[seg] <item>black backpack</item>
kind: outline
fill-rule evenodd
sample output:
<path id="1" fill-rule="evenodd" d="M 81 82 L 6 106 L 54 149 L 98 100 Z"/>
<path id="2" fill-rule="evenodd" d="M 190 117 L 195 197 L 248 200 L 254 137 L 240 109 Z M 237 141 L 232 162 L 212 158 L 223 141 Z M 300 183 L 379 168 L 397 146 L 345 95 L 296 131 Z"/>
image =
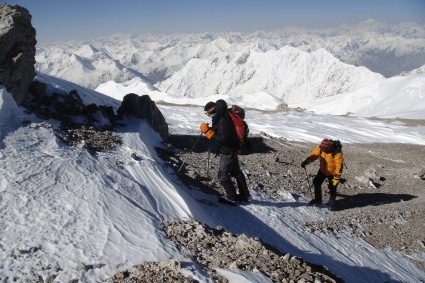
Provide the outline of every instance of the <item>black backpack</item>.
<path id="1" fill-rule="evenodd" d="M 342 153 L 342 145 L 340 141 L 338 140 L 331 140 L 332 146 L 332 155 L 334 155 L 338 153 Z M 341 170 L 341 174 L 345 165 L 346 169 L 347 167 L 347 166 L 344 161 Z"/>
<path id="2" fill-rule="evenodd" d="M 342 152 L 342 145 L 340 141 L 338 140 L 331 140 L 332 146 L 332 154 L 334 155 L 338 153 Z"/>

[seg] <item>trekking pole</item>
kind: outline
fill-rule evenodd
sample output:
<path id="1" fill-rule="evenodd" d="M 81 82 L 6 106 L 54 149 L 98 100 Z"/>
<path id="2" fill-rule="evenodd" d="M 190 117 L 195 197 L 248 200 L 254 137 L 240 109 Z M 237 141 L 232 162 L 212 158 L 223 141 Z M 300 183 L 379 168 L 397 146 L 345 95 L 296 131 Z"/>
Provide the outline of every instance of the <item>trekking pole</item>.
<path id="1" fill-rule="evenodd" d="M 207 179 L 209 179 L 209 175 L 210 161 L 210 156 L 211 146 L 208 151 L 207 164 L 207 174 L 206 172 Z"/>
<path id="2" fill-rule="evenodd" d="M 191 153 L 195 147 L 199 140 L 202 135 L 202 132 L 198 137 L 194 144 L 193 145 L 191 149 L 188 153 Z M 177 172 L 178 174 L 184 165 L 185 163 L 185 162 L 184 160 L 182 164 L 180 167 Z"/>

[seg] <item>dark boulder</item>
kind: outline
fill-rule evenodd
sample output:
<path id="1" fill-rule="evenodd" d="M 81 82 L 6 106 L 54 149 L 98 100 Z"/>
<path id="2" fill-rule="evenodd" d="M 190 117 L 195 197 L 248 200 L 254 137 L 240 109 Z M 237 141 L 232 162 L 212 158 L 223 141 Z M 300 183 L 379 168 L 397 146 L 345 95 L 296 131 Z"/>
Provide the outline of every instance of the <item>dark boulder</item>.
<path id="1" fill-rule="evenodd" d="M 117 112 L 120 118 L 129 117 L 133 117 L 137 118 L 146 119 L 150 126 L 165 140 L 167 139 L 169 134 L 168 129 L 168 125 L 164 117 L 161 112 L 157 107 L 155 103 L 151 99 L 148 95 L 139 96 L 133 93 L 130 93 L 125 96 L 120 107 Z"/>
<path id="2" fill-rule="evenodd" d="M 17 5 L 0 4 L 0 84 L 5 86 L 19 106 L 25 100 L 29 87 L 33 79 L 36 74 L 34 64 L 35 64 L 36 42 L 36 32 L 31 23 L 31 16 L 26 9 Z"/>

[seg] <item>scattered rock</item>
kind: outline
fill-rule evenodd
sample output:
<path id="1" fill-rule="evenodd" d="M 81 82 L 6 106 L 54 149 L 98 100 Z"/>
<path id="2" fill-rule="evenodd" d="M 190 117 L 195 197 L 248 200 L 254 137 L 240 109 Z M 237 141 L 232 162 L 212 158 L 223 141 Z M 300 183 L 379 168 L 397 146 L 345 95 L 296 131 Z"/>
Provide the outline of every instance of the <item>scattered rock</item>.
<path id="1" fill-rule="evenodd" d="M 425 169 L 423 169 L 418 173 L 418 177 L 423 180 L 425 180 Z"/>
<path id="2" fill-rule="evenodd" d="M 420 145 L 390 144 L 345 144 L 343 149 L 345 162 L 344 171 L 337 192 L 336 208 L 326 221 L 304 223 L 304 227 L 312 232 L 333 235 L 340 233 L 362 238 L 377 248 L 390 248 L 399 252 L 419 267 L 425 270 L 425 260 L 420 255 L 425 253 L 425 246 L 420 244 L 425 230 L 425 193 L 423 181 L 424 173 L 417 168 L 425 168 L 425 160 L 419 156 L 424 156 L 424 147 Z M 309 154 L 315 145 L 276 138 L 265 135 L 249 135 L 254 150 L 252 154 L 240 156 L 241 166 L 246 176 L 249 188 L 263 198 L 275 201 L 287 201 L 288 193 L 296 200 L 302 199 L 306 202 L 313 197 L 312 180 L 318 169 L 318 161 L 308 166 L 306 173 L 299 165 Z M 178 176 L 189 186 L 195 186 L 205 192 L 218 195 L 223 193 L 222 188 L 216 180 L 219 157 L 215 158 L 213 153 L 208 157 L 209 140 L 203 138 L 198 141 L 194 150 L 188 151 L 195 141 L 193 137 L 170 136 L 168 149 L 159 154 L 173 169 L 182 168 Z M 322 186 L 324 202 L 329 198 L 326 182 Z"/>
<path id="3" fill-rule="evenodd" d="M 13 258 L 18 259 L 21 255 L 22 254 L 20 250 L 18 248 L 14 248 L 11 254 L 11 255 Z"/>
<path id="4" fill-rule="evenodd" d="M 102 152 L 111 150 L 121 143 L 121 138 L 112 131 L 105 129 L 98 129 L 91 127 L 80 126 L 75 128 L 64 128 L 61 132 L 57 134 L 59 138 L 71 146 L 75 146 L 82 145 L 91 153 Z"/>
<path id="5" fill-rule="evenodd" d="M 77 266 L 76 270 L 81 271 L 86 269 L 86 265 L 83 263 L 79 263 Z"/>
<path id="6" fill-rule="evenodd" d="M 204 266 L 207 272 L 218 282 L 226 282 L 227 280 L 219 276 L 215 273 L 215 269 L 220 268 L 234 270 L 238 269 L 248 271 L 258 270 L 276 282 L 299 282 L 308 278 L 313 281 L 317 280 L 321 282 L 342 282 L 342 280 L 328 271 L 326 268 L 314 264 L 310 264 L 297 257 L 281 253 L 264 244 L 258 239 L 249 238 L 245 235 L 234 235 L 221 229 L 223 228 L 214 229 L 192 220 L 183 220 L 179 221 L 165 221 L 164 228 L 168 237 L 190 252 L 192 259 Z"/>
<path id="7" fill-rule="evenodd" d="M 187 283 L 197 283 L 198 281 L 192 278 L 184 276 L 181 271 L 181 267 L 179 262 L 175 260 L 167 260 L 169 261 L 153 262 L 146 262 L 140 265 L 134 266 L 132 270 L 127 270 L 116 273 L 113 278 L 114 283 L 141 282 L 167 282 L 172 283 L 176 282 Z"/>

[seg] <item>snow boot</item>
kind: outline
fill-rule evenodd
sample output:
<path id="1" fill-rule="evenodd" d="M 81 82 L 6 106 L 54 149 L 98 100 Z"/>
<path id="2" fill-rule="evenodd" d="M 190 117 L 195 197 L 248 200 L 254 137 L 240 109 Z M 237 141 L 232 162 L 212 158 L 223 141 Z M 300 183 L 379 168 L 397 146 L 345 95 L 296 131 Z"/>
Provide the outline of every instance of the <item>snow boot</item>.
<path id="1" fill-rule="evenodd" d="M 224 198 L 231 201 L 237 202 L 236 194 L 236 190 L 234 186 L 232 181 L 230 180 L 226 181 L 221 182 L 222 187 L 223 186 L 225 194 L 224 193 Z"/>
<path id="2" fill-rule="evenodd" d="M 229 205 L 238 206 L 239 204 L 239 202 L 234 200 L 229 199 L 224 196 L 220 196 L 218 199 L 219 202 Z"/>
<path id="3" fill-rule="evenodd" d="M 317 199 L 316 198 L 312 199 L 309 203 L 309 206 L 320 206 L 322 204 L 322 200 L 321 199 Z"/>
<path id="4" fill-rule="evenodd" d="M 321 185 L 315 184 L 314 188 L 315 198 L 310 201 L 309 204 L 311 206 L 320 206 L 322 203 L 322 196 Z"/>
<path id="5" fill-rule="evenodd" d="M 242 174 L 236 178 L 239 192 L 238 196 L 237 196 L 239 201 L 242 203 L 249 203 L 251 200 L 251 195 L 250 195 L 246 180 L 244 175 Z"/>
<path id="6" fill-rule="evenodd" d="M 330 198 L 328 204 L 328 209 L 331 210 L 335 210 L 335 207 L 336 195 L 330 195 Z"/>

